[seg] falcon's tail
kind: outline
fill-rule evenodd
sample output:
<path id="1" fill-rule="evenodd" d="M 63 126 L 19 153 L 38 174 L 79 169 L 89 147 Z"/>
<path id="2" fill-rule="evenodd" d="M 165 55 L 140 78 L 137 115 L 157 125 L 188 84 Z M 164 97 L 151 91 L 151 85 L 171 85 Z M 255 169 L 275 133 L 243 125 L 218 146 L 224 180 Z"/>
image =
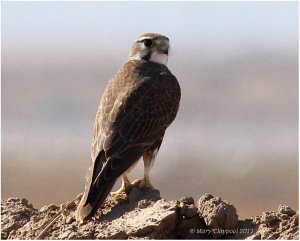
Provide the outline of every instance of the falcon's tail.
<path id="1" fill-rule="evenodd" d="M 97 157 L 92 168 L 89 171 L 87 182 L 84 193 L 75 214 L 76 220 L 83 223 L 83 220 L 92 216 L 98 209 L 103 203 L 109 194 L 114 185 L 116 180 L 120 176 L 140 158 L 143 154 L 143 149 L 140 147 L 132 147 L 123 153 L 123 155 L 107 160 L 106 159 L 104 151 L 101 151 Z"/>
<path id="2" fill-rule="evenodd" d="M 85 219 L 92 216 L 98 209 L 103 203 L 112 189 L 115 182 L 112 182 L 110 185 L 104 188 L 99 188 L 95 189 L 97 192 L 97 197 L 95 198 L 88 198 L 85 203 L 83 198 L 81 201 L 76 211 L 75 217 L 77 218 L 75 219 L 81 223 L 82 223 L 84 219 Z"/>

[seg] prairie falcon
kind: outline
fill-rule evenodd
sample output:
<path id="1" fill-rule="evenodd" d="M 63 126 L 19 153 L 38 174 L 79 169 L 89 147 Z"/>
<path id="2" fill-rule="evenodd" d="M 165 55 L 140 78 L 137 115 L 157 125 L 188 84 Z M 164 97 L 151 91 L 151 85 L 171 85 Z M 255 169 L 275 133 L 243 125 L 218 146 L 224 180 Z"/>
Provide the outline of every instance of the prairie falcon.
<path id="1" fill-rule="evenodd" d="M 128 62 L 124 64 L 113 78 L 109 81 L 101 99 L 94 126 L 94 135 L 91 153 L 91 161 L 84 192 L 76 212 L 76 219 L 81 222 L 85 219 L 92 216 L 103 203 L 113 187 L 118 177 L 122 175 L 123 181 L 120 191 L 127 191 L 134 185 L 144 189 L 153 189 L 149 176 L 149 171 L 153 164 L 157 152 L 162 142 L 166 129 L 175 118 L 179 107 L 181 92 L 176 78 L 166 66 L 168 58 L 169 40 L 166 36 L 155 33 L 147 33 L 140 36 L 134 43 L 131 49 Z M 144 179 L 130 183 L 126 174 L 142 156 L 144 161 Z"/>

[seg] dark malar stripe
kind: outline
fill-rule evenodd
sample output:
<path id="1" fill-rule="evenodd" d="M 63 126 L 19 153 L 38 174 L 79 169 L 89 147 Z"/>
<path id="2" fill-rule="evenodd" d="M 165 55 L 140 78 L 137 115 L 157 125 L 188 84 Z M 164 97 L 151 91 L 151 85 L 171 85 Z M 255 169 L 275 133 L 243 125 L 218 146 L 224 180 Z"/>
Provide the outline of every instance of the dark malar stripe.
<path id="1" fill-rule="evenodd" d="M 142 58 L 142 60 L 149 61 L 151 57 L 151 52 L 149 53 L 145 56 Z"/>

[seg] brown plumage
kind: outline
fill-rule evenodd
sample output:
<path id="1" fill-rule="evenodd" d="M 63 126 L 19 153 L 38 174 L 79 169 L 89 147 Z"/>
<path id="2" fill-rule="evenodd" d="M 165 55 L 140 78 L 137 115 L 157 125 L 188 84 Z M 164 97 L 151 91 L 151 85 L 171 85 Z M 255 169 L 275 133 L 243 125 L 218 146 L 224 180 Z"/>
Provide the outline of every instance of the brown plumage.
<path id="1" fill-rule="evenodd" d="M 105 200 L 112 188 L 117 178 L 123 174 L 123 188 L 119 191 L 126 191 L 130 185 L 136 185 L 142 188 L 153 188 L 150 182 L 148 174 L 161 143 L 166 129 L 175 118 L 178 110 L 180 98 L 180 87 L 175 77 L 171 73 L 165 65 L 160 63 L 166 59 L 168 52 L 169 42 L 167 37 L 157 34 L 143 34 L 134 44 L 132 48 L 129 61 L 121 67 L 117 74 L 110 80 L 101 99 L 95 122 L 94 131 L 94 136 L 91 154 L 92 158 L 84 193 L 76 213 L 76 219 L 80 221 L 93 215 Z M 143 155 L 145 168 L 145 174 L 144 179 L 131 184 L 127 178 L 126 173 Z"/>

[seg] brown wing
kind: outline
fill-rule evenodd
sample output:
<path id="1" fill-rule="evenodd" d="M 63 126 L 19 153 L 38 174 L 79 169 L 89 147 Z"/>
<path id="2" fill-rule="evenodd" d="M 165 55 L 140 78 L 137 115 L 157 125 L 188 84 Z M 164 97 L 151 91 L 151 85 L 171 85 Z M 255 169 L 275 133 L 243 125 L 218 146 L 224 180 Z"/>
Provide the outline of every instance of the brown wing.
<path id="1" fill-rule="evenodd" d="M 129 61 L 117 74 L 109 83 L 101 99 L 100 106 L 96 117 L 92 150 L 92 161 L 84 196 L 84 205 L 90 204 L 94 208 L 104 201 L 116 179 L 140 158 L 146 149 L 152 145 L 157 139 L 162 137 L 166 129 L 174 119 L 178 110 L 180 98 L 180 88 L 176 79 L 165 66 L 151 62 L 137 61 Z M 95 199 L 96 193 L 100 195 Z M 104 195 L 98 193 L 106 193 Z"/>

